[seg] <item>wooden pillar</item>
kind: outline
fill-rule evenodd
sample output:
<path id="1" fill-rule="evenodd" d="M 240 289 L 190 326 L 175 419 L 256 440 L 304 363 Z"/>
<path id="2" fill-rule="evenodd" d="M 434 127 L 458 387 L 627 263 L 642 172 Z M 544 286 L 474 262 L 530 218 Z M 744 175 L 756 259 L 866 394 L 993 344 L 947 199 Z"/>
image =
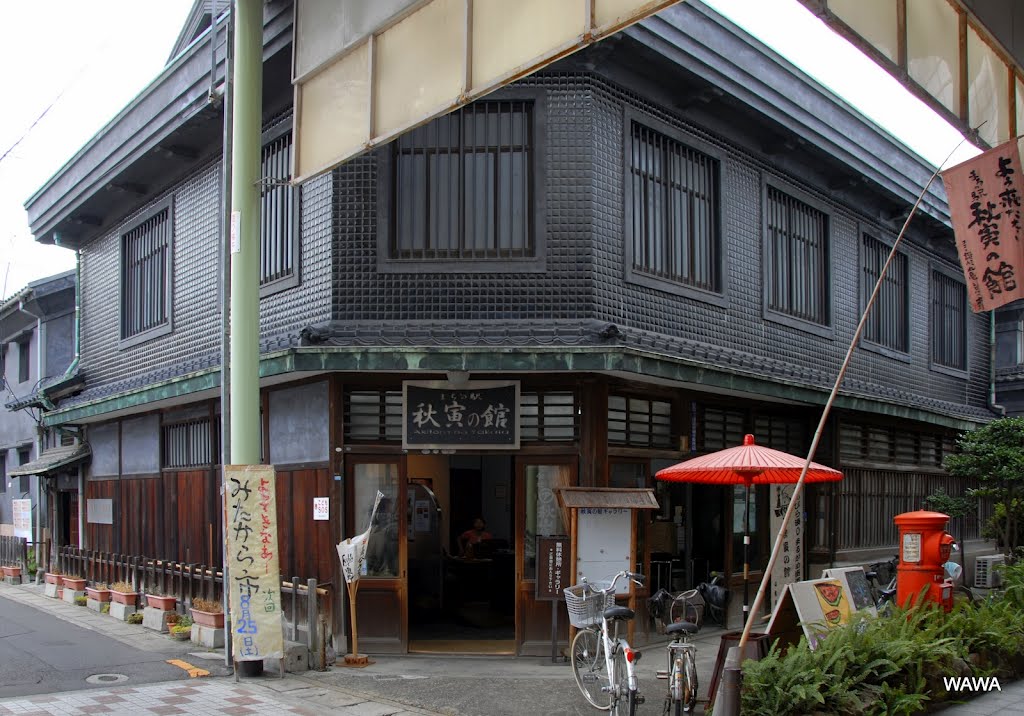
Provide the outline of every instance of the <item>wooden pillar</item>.
<path id="1" fill-rule="evenodd" d="M 608 403 L 608 383 L 604 377 L 588 377 L 580 380 L 578 384 L 580 408 L 582 412 L 580 423 L 580 486 L 606 486 L 608 481 L 608 450 L 607 427 Z"/>

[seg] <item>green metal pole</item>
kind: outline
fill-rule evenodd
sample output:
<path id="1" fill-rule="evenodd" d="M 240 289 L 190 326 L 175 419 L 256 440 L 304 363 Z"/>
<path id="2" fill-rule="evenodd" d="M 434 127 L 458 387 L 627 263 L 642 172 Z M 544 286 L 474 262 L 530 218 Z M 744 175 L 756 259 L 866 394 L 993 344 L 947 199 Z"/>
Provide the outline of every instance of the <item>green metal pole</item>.
<path id="1" fill-rule="evenodd" d="M 232 464 L 256 464 L 260 463 L 259 346 L 259 267 L 262 92 L 263 6 L 262 0 L 238 0 L 235 8 L 233 133 L 231 226 L 230 419 L 231 460 Z"/>

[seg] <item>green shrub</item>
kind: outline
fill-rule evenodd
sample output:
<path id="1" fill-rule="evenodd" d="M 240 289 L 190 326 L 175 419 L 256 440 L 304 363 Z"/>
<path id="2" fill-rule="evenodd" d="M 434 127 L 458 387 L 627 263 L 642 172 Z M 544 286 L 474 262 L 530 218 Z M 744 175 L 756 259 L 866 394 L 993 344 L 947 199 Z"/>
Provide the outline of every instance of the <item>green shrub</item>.
<path id="1" fill-rule="evenodd" d="M 87 606 L 87 597 L 83 596 L 79 596 L 74 598 L 74 603 L 79 606 Z"/>
<path id="2" fill-rule="evenodd" d="M 101 610 L 100 608 L 101 613 L 105 614 L 109 614 L 111 606 L 109 602 L 104 602 L 101 606 Z"/>
<path id="3" fill-rule="evenodd" d="M 134 613 L 126 616 L 126 622 L 129 624 L 133 624 L 135 625 L 142 624 L 143 620 L 143 615 L 140 613 Z"/>

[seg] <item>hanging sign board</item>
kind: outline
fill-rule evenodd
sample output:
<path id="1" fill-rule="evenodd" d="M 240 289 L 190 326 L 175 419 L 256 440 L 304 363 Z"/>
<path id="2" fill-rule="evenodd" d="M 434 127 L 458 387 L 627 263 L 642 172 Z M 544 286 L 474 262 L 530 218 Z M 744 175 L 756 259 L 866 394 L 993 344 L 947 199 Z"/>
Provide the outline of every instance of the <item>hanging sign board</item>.
<path id="1" fill-rule="evenodd" d="M 275 474 L 274 467 L 269 465 L 226 465 L 224 469 L 226 548 L 229 570 L 230 608 L 233 633 L 233 656 L 236 661 L 250 661 L 283 657 L 283 637 L 278 546 Z"/>
<path id="2" fill-rule="evenodd" d="M 444 381 L 405 381 L 403 385 L 403 449 L 518 449 L 520 436 L 519 409 L 520 382 L 472 381 L 456 388 Z"/>
<path id="3" fill-rule="evenodd" d="M 14 536 L 30 540 L 32 539 L 32 507 L 30 499 L 15 499 L 11 501 L 13 513 L 13 522 Z"/>
<path id="4" fill-rule="evenodd" d="M 560 537 L 537 537 L 537 572 L 535 600 L 540 601 L 558 601 L 564 598 L 563 590 L 571 584 L 568 580 L 570 573 L 568 566 L 570 551 L 570 542 L 567 536 Z"/>

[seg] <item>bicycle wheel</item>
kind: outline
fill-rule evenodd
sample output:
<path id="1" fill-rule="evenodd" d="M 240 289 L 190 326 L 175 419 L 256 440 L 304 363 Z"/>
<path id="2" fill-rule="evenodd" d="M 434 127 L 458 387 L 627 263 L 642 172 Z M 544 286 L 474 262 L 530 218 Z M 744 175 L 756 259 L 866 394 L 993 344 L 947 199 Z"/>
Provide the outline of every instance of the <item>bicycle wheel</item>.
<path id="1" fill-rule="evenodd" d="M 964 585 L 956 585 L 953 590 L 953 598 L 954 602 L 958 602 L 963 601 L 973 606 L 977 605 L 978 601 L 971 589 Z"/>
<path id="2" fill-rule="evenodd" d="M 698 682 L 697 675 L 693 653 L 688 651 L 683 654 L 681 659 L 683 672 L 683 697 L 679 705 L 684 713 L 693 713 L 696 705 L 698 688 Z"/>
<path id="3" fill-rule="evenodd" d="M 621 648 L 617 648 L 613 658 L 617 687 L 610 697 L 610 708 L 612 716 L 634 716 L 636 707 L 636 692 L 629 692 L 628 675 L 625 654 Z"/>
<path id="4" fill-rule="evenodd" d="M 601 710 L 608 710 L 611 706 L 611 692 L 608 688 L 610 683 L 605 662 L 604 650 L 600 634 L 593 629 L 583 629 L 578 631 L 572 642 L 571 651 L 571 663 L 574 678 L 579 689 L 588 702 L 594 707 Z"/>

